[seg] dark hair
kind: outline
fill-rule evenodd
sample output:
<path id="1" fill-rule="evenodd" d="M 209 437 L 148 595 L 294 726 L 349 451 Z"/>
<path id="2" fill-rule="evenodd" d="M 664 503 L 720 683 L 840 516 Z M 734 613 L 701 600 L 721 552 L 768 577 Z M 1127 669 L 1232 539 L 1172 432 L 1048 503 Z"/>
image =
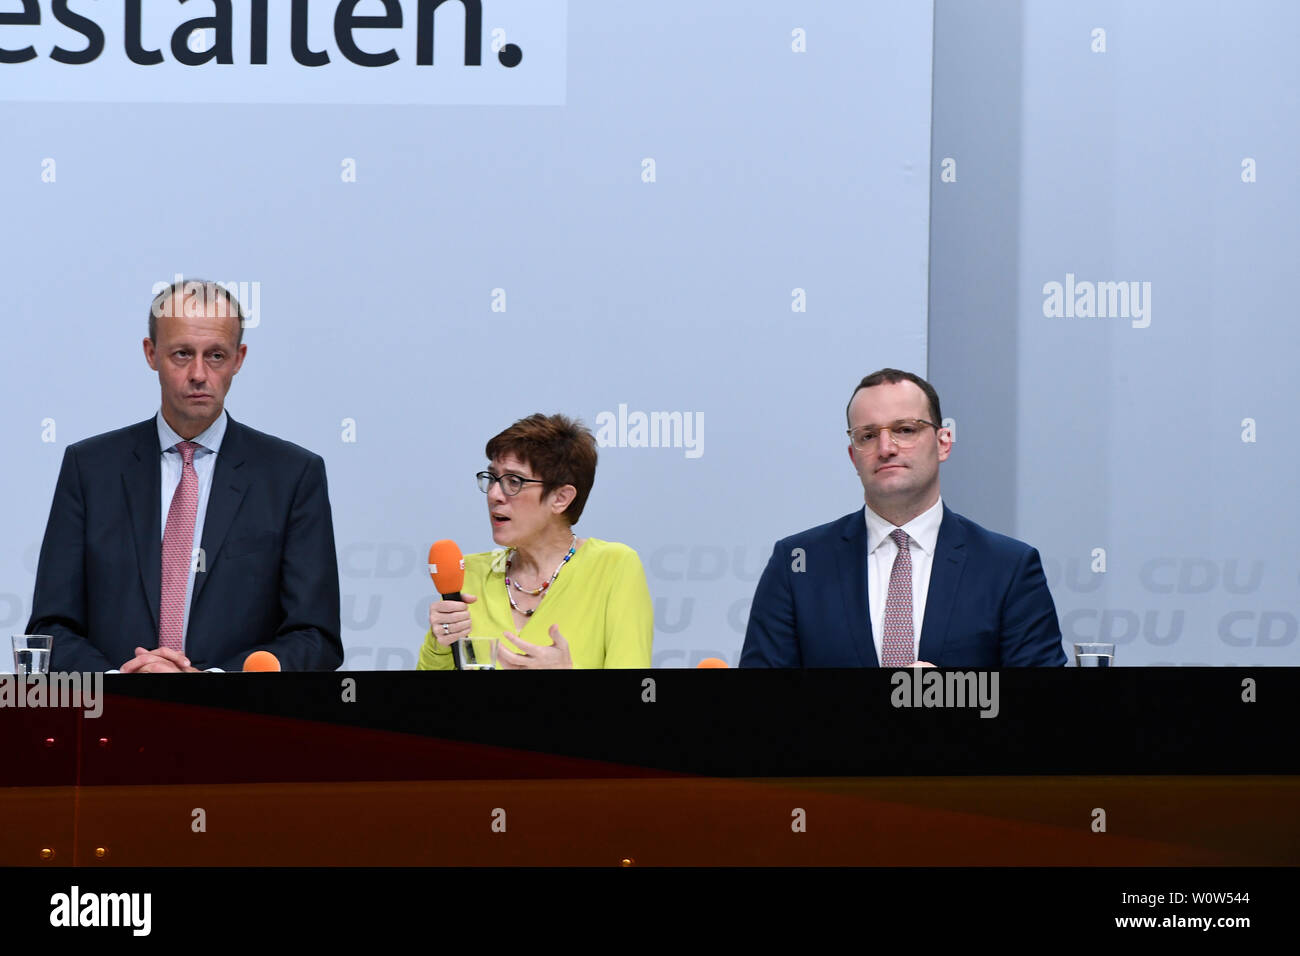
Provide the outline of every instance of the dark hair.
<path id="1" fill-rule="evenodd" d="M 846 423 L 850 428 L 849 411 L 853 399 L 859 390 L 885 384 L 895 384 L 905 381 L 913 382 L 924 392 L 929 404 L 931 419 L 936 428 L 942 427 L 942 422 L 939 397 L 931 384 L 916 374 L 891 368 L 885 368 L 864 377 L 854 390 L 846 407 Z"/>
<path id="2" fill-rule="evenodd" d="M 241 306 L 234 294 L 219 283 L 209 280 L 197 278 L 177 280 L 155 295 L 150 306 L 148 321 L 148 333 L 150 341 L 156 343 L 158 318 L 165 314 L 181 314 L 181 309 L 164 311 L 164 306 L 171 300 L 197 296 L 206 308 L 207 302 L 225 300 L 226 304 L 224 311 L 238 320 L 238 330 L 237 345 L 242 343 L 242 336 L 244 328 L 244 314 Z"/>
<path id="3" fill-rule="evenodd" d="M 512 455 L 528 465 L 537 477 L 543 480 L 542 492 L 543 496 L 565 485 L 572 485 L 577 492 L 563 515 L 570 526 L 577 524 L 593 484 L 597 461 L 596 443 L 593 434 L 581 422 L 559 414 L 548 416 L 536 413 L 518 421 L 489 440 L 484 451 L 489 461 Z"/>

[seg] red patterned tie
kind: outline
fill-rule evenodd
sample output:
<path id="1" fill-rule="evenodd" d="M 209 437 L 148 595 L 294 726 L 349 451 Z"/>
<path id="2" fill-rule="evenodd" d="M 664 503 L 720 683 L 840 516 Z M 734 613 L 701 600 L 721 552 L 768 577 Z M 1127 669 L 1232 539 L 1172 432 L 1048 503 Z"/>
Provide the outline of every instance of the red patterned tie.
<path id="1" fill-rule="evenodd" d="M 892 569 L 884 612 L 882 632 L 882 667 L 901 667 L 910 665 L 915 661 L 913 623 L 912 594 L 912 571 L 908 535 L 901 529 L 895 529 L 890 536 L 899 547 Z"/>
<path id="2" fill-rule="evenodd" d="M 162 545 L 162 569 L 159 643 L 161 647 L 182 650 L 185 600 L 193 552 L 193 543 L 198 497 L 198 481 L 193 462 L 195 452 L 200 446 L 194 442 L 184 441 L 176 446 L 183 460 L 182 476 L 171 500 Z"/>

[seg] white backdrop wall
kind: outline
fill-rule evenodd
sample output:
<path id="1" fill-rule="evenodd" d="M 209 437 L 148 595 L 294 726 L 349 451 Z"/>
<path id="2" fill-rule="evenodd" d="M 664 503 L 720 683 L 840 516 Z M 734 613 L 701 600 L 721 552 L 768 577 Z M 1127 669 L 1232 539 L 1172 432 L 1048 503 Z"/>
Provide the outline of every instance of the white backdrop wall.
<path id="1" fill-rule="evenodd" d="M 930 373 L 958 427 L 955 453 L 944 467 L 944 495 L 956 508 L 1040 547 L 1066 641 L 1115 640 L 1118 664 L 1299 664 L 1300 510 L 1294 496 L 1300 457 L 1287 429 L 1294 412 L 1300 345 L 1292 290 L 1300 245 L 1300 194 L 1291 165 L 1300 143 L 1300 73 L 1293 47 L 1300 32 L 1300 6 L 1285 0 L 1073 3 L 939 0 L 936 8 Z"/>

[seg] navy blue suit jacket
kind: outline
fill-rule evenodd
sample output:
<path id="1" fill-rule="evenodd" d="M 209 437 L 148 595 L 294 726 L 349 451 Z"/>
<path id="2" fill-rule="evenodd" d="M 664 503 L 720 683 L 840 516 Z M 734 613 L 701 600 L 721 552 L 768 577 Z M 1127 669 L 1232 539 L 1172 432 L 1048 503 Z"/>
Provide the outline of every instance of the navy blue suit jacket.
<path id="1" fill-rule="evenodd" d="M 1009 666 L 1058 666 L 1066 664 L 1058 619 L 1037 551 L 1020 541 L 988 531 L 944 506 L 932 567 L 917 658 L 941 667 L 994 668 Z M 840 519 L 781 540 L 762 575 L 753 600 L 740 663 L 741 667 L 879 667 L 872 634 L 867 585 L 867 530 L 862 509 Z M 803 551 L 804 570 L 796 570 L 795 548 Z"/>
<path id="2" fill-rule="evenodd" d="M 229 420 L 216 462 L 202 537 L 204 569 L 196 571 L 185 649 L 194 667 L 240 670 L 249 652 L 262 649 L 277 655 L 284 670 L 334 670 L 342 663 L 338 569 L 323 459 L 307 450 Z M 132 658 L 135 646 L 158 647 L 161 576 L 161 451 L 155 418 L 70 445 L 65 453 L 39 558 L 29 632 L 54 635 L 51 671 L 100 671 L 117 668 Z"/>

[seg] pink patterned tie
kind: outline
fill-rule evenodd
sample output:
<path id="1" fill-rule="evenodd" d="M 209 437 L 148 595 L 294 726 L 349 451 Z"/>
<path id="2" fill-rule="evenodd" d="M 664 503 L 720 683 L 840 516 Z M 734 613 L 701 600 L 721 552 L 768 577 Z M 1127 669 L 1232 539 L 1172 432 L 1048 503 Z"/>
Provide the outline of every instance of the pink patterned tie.
<path id="1" fill-rule="evenodd" d="M 195 452 L 200 446 L 194 442 L 184 441 L 176 446 L 183 460 L 182 476 L 171 500 L 162 545 L 160 628 L 159 639 L 161 647 L 182 650 L 185 600 L 193 552 L 193 543 L 198 497 L 198 481 L 193 462 Z"/>
<path id="2" fill-rule="evenodd" d="M 882 632 L 882 667 L 901 667 L 910 665 L 915 661 L 913 625 L 912 592 L 912 571 L 908 535 L 901 529 L 895 529 L 890 536 L 898 546 L 898 553 L 892 567 L 884 613 Z"/>

